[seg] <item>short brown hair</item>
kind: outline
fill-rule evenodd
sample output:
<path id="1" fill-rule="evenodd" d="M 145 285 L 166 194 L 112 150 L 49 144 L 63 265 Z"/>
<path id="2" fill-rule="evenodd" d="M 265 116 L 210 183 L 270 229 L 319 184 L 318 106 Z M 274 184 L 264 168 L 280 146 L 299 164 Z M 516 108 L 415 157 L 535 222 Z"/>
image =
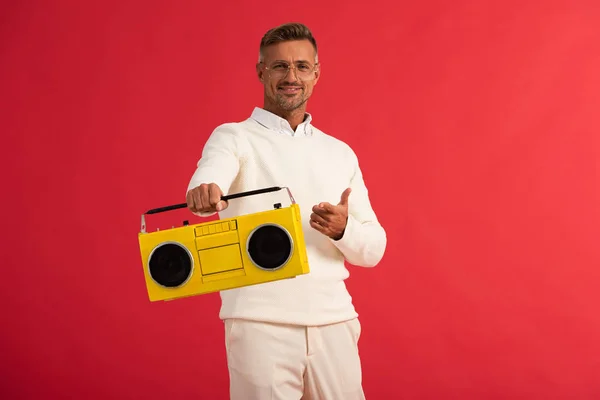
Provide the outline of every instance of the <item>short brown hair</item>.
<path id="1" fill-rule="evenodd" d="M 270 29 L 265 34 L 261 40 L 259 52 L 259 60 L 262 60 L 263 50 L 266 47 L 280 42 L 296 40 L 308 40 L 313 46 L 315 50 L 315 54 L 318 54 L 317 43 L 310 30 L 307 26 L 301 23 L 286 23 Z"/>

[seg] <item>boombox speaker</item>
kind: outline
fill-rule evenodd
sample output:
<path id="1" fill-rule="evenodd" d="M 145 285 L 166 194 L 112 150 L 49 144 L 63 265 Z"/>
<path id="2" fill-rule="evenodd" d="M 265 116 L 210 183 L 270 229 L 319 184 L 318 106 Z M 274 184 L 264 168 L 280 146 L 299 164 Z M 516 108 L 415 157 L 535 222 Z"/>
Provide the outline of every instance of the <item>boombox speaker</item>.
<path id="1" fill-rule="evenodd" d="M 284 187 L 272 187 L 221 197 L 227 201 L 241 197 L 286 189 L 291 199 L 290 207 L 283 207 L 278 203 L 274 205 L 274 209 L 232 218 L 191 225 L 185 220 L 182 226 L 155 232 L 146 232 L 146 215 L 187 207 L 187 203 L 153 209 L 142 215 L 142 226 L 138 236 L 146 287 L 150 301 L 170 300 L 285 279 L 309 273 L 309 268 L 299 206 L 295 201 L 289 189 Z"/>

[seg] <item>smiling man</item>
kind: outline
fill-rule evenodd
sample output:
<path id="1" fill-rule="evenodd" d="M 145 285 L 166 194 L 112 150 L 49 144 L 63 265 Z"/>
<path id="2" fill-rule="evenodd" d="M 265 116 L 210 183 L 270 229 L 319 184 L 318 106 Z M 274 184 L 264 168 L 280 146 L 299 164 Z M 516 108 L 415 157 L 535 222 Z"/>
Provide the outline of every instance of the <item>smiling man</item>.
<path id="1" fill-rule="evenodd" d="M 305 40 L 281 41 L 286 37 L 274 30 L 271 35 L 267 34 L 262 42 L 260 58 L 257 68 L 259 79 L 264 85 L 264 104 L 263 109 L 287 120 L 293 130 L 306 119 L 306 104 L 319 78 L 319 72 L 318 55 L 316 49 L 316 41 L 309 36 Z"/>
<path id="2" fill-rule="evenodd" d="M 222 303 L 220 317 L 224 321 L 231 399 L 249 400 L 274 399 L 291 400 L 310 399 L 352 400 L 365 398 L 362 387 L 362 371 L 358 348 L 361 326 L 344 281 L 350 274 L 344 262 L 357 266 L 374 267 L 382 259 L 387 243 L 386 235 L 373 210 L 356 154 L 346 143 L 317 129 L 305 107 L 320 77 L 317 42 L 304 24 L 290 23 L 269 30 L 262 39 L 256 69 L 258 78 L 264 88 L 264 106 L 254 108 L 250 117 L 244 121 L 224 124 L 215 129 L 204 146 L 201 157 L 187 189 L 187 206 L 196 215 L 209 216 L 216 212 L 226 218 L 267 210 L 275 200 L 267 195 L 246 197 L 227 202 L 221 200 L 221 195 L 277 186 L 289 186 L 300 208 L 311 273 L 296 278 L 250 286 L 221 292 Z"/>

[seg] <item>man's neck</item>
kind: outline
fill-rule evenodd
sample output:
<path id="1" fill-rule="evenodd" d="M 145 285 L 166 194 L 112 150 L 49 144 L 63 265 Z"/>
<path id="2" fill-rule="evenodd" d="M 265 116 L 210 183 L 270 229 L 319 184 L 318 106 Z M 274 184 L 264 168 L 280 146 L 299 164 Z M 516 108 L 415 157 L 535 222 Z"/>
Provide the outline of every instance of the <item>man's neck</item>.
<path id="1" fill-rule="evenodd" d="M 288 121 L 293 131 L 296 131 L 296 128 L 304 121 L 305 117 L 305 112 L 306 108 L 304 105 L 294 110 L 288 112 L 280 109 L 276 109 L 265 104 L 263 107 L 263 109 L 272 113 Z"/>

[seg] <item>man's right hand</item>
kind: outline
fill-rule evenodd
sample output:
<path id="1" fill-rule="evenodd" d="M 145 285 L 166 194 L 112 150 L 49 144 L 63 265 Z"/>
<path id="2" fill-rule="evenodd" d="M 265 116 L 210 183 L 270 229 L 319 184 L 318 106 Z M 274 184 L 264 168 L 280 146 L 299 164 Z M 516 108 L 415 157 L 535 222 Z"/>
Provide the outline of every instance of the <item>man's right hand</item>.
<path id="1" fill-rule="evenodd" d="M 228 204 L 226 201 L 221 200 L 222 192 L 219 186 L 213 182 L 209 184 L 202 184 L 195 188 L 188 191 L 186 198 L 188 209 L 194 213 L 209 213 L 222 211 L 227 208 Z"/>

